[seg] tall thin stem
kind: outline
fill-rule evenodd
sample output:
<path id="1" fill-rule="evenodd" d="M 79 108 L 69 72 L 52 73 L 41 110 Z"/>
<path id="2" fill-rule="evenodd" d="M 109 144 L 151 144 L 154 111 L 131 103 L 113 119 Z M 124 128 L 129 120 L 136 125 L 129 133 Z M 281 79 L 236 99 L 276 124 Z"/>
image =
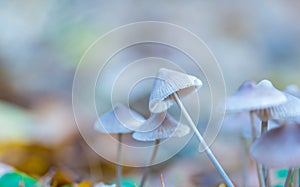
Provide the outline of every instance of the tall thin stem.
<path id="1" fill-rule="evenodd" d="M 291 179 L 291 175 L 293 171 L 293 170 L 291 167 L 288 171 L 288 172 L 285 182 L 284 187 L 289 187 L 290 179 Z"/>
<path id="2" fill-rule="evenodd" d="M 209 158 L 224 180 L 228 187 L 234 187 L 233 183 L 232 182 L 224 170 L 215 157 L 210 149 L 202 136 L 198 130 L 195 124 L 188 113 L 185 107 L 181 101 L 177 93 L 174 93 L 173 95 L 176 102 L 178 106 L 181 110 L 183 114 L 187 120 L 191 128 L 192 128 L 199 140 L 201 145 L 203 146 L 206 153 Z"/>
<path id="3" fill-rule="evenodd" d="M 248 155 L 247 140 L 243 137 L 241 136 L 240 138 L 243 145 L 246 145 L 242 147 L 244 147 L 244 148 L 242 152 L 242 159 L 243 167 L 242 168 L 243 172 L 243 181 L 244 185 L 242 186 L 248 187 L 249 185 L 248 186 L 249 180 L 248 182 L 249 171 L 248 173 L 249 169 L 249 161 L 248 163 L 249 159 Z"/>
<path id="4" fill-rule="evenodd" d="M 150 161 L 150 163 L 143 175 L 142 179 L 141 180 L 140 187 L 143 187 L 145 183 L 150 171 L 151 171 L 150 167 L 153 165 L 158 151 L 160 141 L 161 140 L 157 139 L 156 138 L 154 148 Z"/>
<path id="5" fill-rule="evenodd" d="M 259 183 L 260 187 L 266 187 L 266 183 L 264 179 L 263 166 L 261 164 L 257 163 L 256 162 L 256 166 L 258 175 Z"/>
<path id="6" fill-rule="evenodd" d="M 256 167 L 258 178 L 259 183 L 260 187 L 266 187 L 265 181 L 264 179 L 264 175 L 262 169 L 262 165 L 257 163 L 256 162 Z M 257 137 L 256 130 L 254 122 L 254 111 L 250 111 L 250 117 L 251 127 L 252 139 L 252 143 L 254 142 Z"/>
<path id="7" fill-rule="evenodd" d="M 254 112 L 252 111 L 251 110 L 249 114 L 250 114 L 251 129 L 252 140 L 252 144 L 255 140 L 257 136 L 256 131 L 256 130 L 254 122 Z"/>
<path id="8" fill-rule="evenodd" d="M 269 179 L 268 174 L 269 176 L 268 171 L 268 169 L 264 166 L 262 164 L 262 170 L 264 178 L 264 179 L 266 186 L 269 186 Z M 267 132 L 268 128 L 268 120 L 262 120 L 261 129 L 261 135 L 262 135 Z"/>
<path id="9" fill-rule="evenodd" d="M 295 187 L 299 187 L 299 168 L 294 168 L 293 184 L 292 186 Z"/>
<path id="10" fill-rule="evenodd" d="M 268 121 L 266 120 L 267 121 L 262 121 L 261 128 L 261 135 L 263 135 L 266 131 L 267 133 L 268 127 Z"/>
<path id="11" fill-rule="evenodd" d="M 163 174 L 161 174 L 160 178 L 162 186 L 163 187 L 165 187 L 165 184 Z"/>
<path id="12" fill-rule="evenodd" d="M 122 133 L 118 133 L 118 143 L 117 158 L 117 186 L 120 187 L 121 187 L 122 173 L 121 157 L 122 147 Z"/>

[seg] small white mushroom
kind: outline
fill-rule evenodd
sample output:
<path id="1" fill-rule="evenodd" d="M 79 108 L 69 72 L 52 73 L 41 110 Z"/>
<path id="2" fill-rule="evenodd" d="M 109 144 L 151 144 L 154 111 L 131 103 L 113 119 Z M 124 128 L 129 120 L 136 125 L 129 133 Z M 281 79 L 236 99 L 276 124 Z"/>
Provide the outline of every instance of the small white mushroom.
<path id="1" fill-rule="evenodd" d="M 193 76 L 185 74 L 180 72 L 167 69 L 163 68 L 161 68 L 158 73 L 154 83 L 150 97 L 149 104 L 149 108 L 152 113 L 160 113 L 167 110 L 169 108 L 174 104 L 174 101 L 172 97 L 172 94 L 176 93 L 181 97 L 183 97 L 193 92 L 193 91 L 197 91 L 202 85 L 202 81 L 197 78 Z"/>
<path id="2" fill-rule="evenodd" d="M 152 113 L 159 113 L 165 111 L 173 105 L 174 101 L 181 110 L 183 114 L 187 120 L 191 128 L 192 128 L 200 142 L 201 146 L 205 148 L 205 152 L 220 174 L 226 183 L 230 187 L 234 186 L 230 179 L 211 151 L 206 142 L 198 130 L 195 124 L 188 113 L 180 98 L 184 97 L 199 89 L 202 85 L 202 81 L 193 76 L 185 74 L 180 72 L 162 68 L 158 72 L 150 97 L 149 108 Z"/>
<path id="3" fill-rule="evenodd" d="M 283 93 L 275 88 L 270 81 L 266 80 L 264 80 L 257 84 L 256 83 L 252 81 L 248 81 L 244 82 L 236 92 L 231 95 L 227 97 L 226 106 L 226 110 L 230 113 L 246 111 L 253 111 L 260 110 L 275 106 L 282 104 L 287 101 L 287 99 Z"/>
<path id="4" fill-rule="evenodd" d="M 273 119 L 285 119 L 293 117 L 300 116 L 300 99 L 294 96 L 287 93 L 282 92 L 285 96 L 287 100 L 282 104 L 274 106 L 267 108 L 264 110 L 257 110 L 256 113 L 261 119 L 266 119 L 264 120 Z"/>
<path id="5" fill-rule="evenodd" d="M 117 187 L 121 187 L 122 169 L 122 167 L 120 163 L 121 159 L 122 145 L 121 147 L 122 138 L 122 134 L 129 133 L 133 132 L 133 129 L 137 129 L 145 120 L 144 117 L 120 103 L 119 103 L 110 111 L 102 115 L 97 121 L 94 126 L 95 130 L 96 130 L 103 133 L 114 134 L 118 134 L 118 141 L 117 162 Z"/>
<path id="6" fill-rule="evenodd" d="M 254 122 L 254 112 L 261 120 L 261 134 L 265 133 L 268 128 L 268 121 L 272 116 L 276 114 L 281 115 L 285 113 L 281 108 L 273 108 L 282 105 L 287 102 L 286 94 L 275 88 L 272 83 L 268 80 L 263 80 L 257 84 L 252 81 L 247 81 L 242 84 L 238 90 L 227 98 L 226 104 L 226 108 L 227 112 L 239 112 L 248 111 L 250 115 L 251 120 L 252 134 L 253 142 L 256 137 Z M 258 165 L 259 171 L 259 178 L 260 186 L 265 187 L 267 183 L 268 173 L 267 169 L 262 166 Z"/>
<path id="7" fill-rule="evenodd" d="M 158 120 L 153 123 L 153 119 L 151 124 L 150 122 L 149 124 L 148 120 L 143 124 L 141 125 L 146 127 L 143 128 L 145 129 L 149 127 L 152 129 L 152 127 L 156 127 L 156 128 L 150 131 L 146 132 L 137 132 L 137 131 L 132 134 L 133 138 L 140 141 L 154 141 L 158 139 L 166 139 L 172 137 L 182 137 L 186 135 L 190 132 L 190 128 L 187 126 L 177 121 L 169 114 L 159 113 L 159 118 L 163 116 L 164 120 L 162 121 Z M 159 122 L 156 125 L 155 122 Z"/>
<path id="8" fill-rule="evenodd" d="M 140 132 L 134 132 L 132 136 L 135 139 L 139 141 L 155 141 L 154 149 L 151 158 L 149 165 L 151 166 L 154 162 L 156 157 L 159 146 L 160 140 L 162 139 L 166 139 L 172 137 L 182 137 L 186 135 L 190 132 L 190 128 L 187 126 L 175 120 L 171 115 L 166 112 L 162 112 L 162 113 L 153 114 L 149 119 L 144 122 L 141 126 L 142 131 Z M 140 187 L 143 187 L 149 173 L 149 169 L 147 169 L 143 176 L 141 180 Z"/>
<path id="9" fill-rule="evenodd" d="M 120 103 L 118 103 L 112 110 L 100 116 L 100 117 L 97 121 L 94 126 L 95 130 L 96 130 L 103 133 L 113 134 L 124 133 L 130 133 L 134 131 L 132 130 L 138 129 L 141 124 L 144 123 L 145 119 L 144 117 Z"/>

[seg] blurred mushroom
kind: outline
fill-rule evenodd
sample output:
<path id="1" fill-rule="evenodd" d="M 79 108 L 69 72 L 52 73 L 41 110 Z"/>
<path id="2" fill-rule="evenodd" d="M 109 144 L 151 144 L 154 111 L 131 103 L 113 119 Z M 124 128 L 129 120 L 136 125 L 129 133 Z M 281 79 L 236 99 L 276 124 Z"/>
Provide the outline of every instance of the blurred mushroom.
<path id="1" fill-rule="evenodd" d="M 277 106 L 286 102 L 287 100 L 285 94 L 275 88 L 269 80 L 263 80 L 257 84 L 252 81 L 248 81 L 244 82 L 236 92 L 228 97 L 226 103 L 226 107 L 227 112 L 236 112 L 249 111 L 251 119 L 252 133 L 253 141 L 256 136 L 254 122 L 254 118 L 253 114 L 256 113 L 261 120 L 262 121 L 261 126 L 261 134 L 265 133 L 268 128 L 268 121 L 274 113 L 273 112 L 272 107 Z M 260 185 L 264 187 L 266 186 L 268 178 L 268 174 L 267 169 L 265 169 L 260 165 L 258 165 L 258 172 Z"/>
<path id="2" fill-rule="evenodd" d="M 275 88 L 270 81 L 264 80 L 256 84 L 251 81 L 247 81 L 242 84 L 238 90 L 227 98 L 226 107 L 227 112 L 232 113 L 245 111 L 249 111 L 251 113 L 256 112 L 262 121 L 262 125 L 261 130 L 263 134 L 267 129 L 267 122 L 270 117 L 270 108 L 277 106 L 286 102 L 287 100 L 285 94 Z"/>
<path id="3" fill-rule="evenodd" d="M 298 169 L 300 166 L 300 135 L 299 137 L 300 131 L 300 124 L 294 124 L 292 125 L 284 125 L 280 127 L 270 130 L 255 141 L 251 148 L 251 154 L 254 159 L 258 162 L 270 168 L 276 168 L 280 169 L 283 168 L 287 168 L 291 169 L 293 168 Z"/>
<path id="4" fill-rule="evenodd" d="M 233 184 L 224 170 L 215 157 L 202 136 L 198 130 L 195 124 L 180 99 L 181 98 L 188 95 L 197 90 L 202 86 L 202 82 L 196 77 L 179 72 L 163 68 L 161 68 L 158 73 L 150 96 L 149 108 L 152 113 L 159 113 L 165 111 L 172 106 L 175 101 L 178 106 L 187 120 L 190 126 L 193 130 L 200 141 L 200 143 L 204 148 L 206 153 L 229 187 L 233 187 Z"/>
<path id="5" fill-rule="evenodd" d="M 271 168 L 276 168 L 280 169 L 285 168 L 294 168 L 300 166 L 300 158 L 299 160 L 300 154 L 300 125 L 284 125 L 273 129 L 269 131 L 256 140 L 252 146 L 250 151 L 252 156 L 256 161 L 265 165 Z"/>
<path id="6" fill-rule="evenodd" d="M 132 110 L 122 104 L 119 103 L 110 111 L 102 115 L 95 124 L 94 126 L 95 130 L 96 130 L 103 133 L 113 134 L 117 134 L 118 136 L 118 141 L 117 162 L 117 180 L 118 178 L 117 185 L 119 187 L 121 187 L 122 169 L 121 162 L 120 164 L 121 159 L 122 145 L 121 147 L 122 141 L 122 134 L 134 132 L 133 131 L 132 129 L 137 129 L 145 120 L 143 116 Z"/>
<path id="7" fill-rule="evenodd" d="M 153 165 L 156 157 L 159 146 L 160 140 L 162 139 L 166 139 L 172 137 L 182 137 L 188 134 L 190 131 L 189 127 L 176 121 L 170 114 L 164 112 L 162 113 L 153 114 L 147 121 L 141 125 L 141 130 L 142 128 L 143 132 L 134 132 L 132 136 L 135 139 L 139 141 L 155 141 L 154 149 L 151 158 L 149 165 L 149 166 Z M 140 186 L 143 187 L 147 178 L 149 172 L 150 172 L 149 168 L 147 168 L 147 169 L 143 176 L 141 181 Z M 147 129 L 151 129 L 148 132 Z"/>

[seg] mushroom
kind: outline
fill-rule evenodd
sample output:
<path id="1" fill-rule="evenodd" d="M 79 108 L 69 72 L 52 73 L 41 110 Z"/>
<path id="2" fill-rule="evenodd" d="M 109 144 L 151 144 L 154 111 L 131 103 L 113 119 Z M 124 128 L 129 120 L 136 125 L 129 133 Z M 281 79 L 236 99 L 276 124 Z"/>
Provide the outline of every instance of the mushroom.
<path id="1" fill-rule="evenodd" d="M 300 115 L 300 99 L 294 96 L 284 92 L 282 92 L 285 96 L 287 101 L 282 104 L 276 106 L 270 107 L 264 110 L 257 110 L 256 113 L 262 120 L 275 119 L 286 119 L 298 116 Z"/>
<path id="2" fill-rule="evenodd" d="M 140 129 L 144 129 L 142 130 L 144 131 L 140 132 L 135 131 L 132 135 L 134 139 L 141 141 L 153 141 L 162 139 L 166 139 L 172 137 L 182 137 L 189 133 L 191 129 L 187 126 L 176 121 L 170 114 L 166 113 L 159 113 L 157 114 L 153 114 L 152 117 L 144 122 L 141 126 Z M 146 131 L 146 129 L 154 129 L 150 131 Z M 159 120 L 153 120 L 152 118 L 156 118 Z"/>
<path id="3" fill-rule="evenodd" d="M 155 145 L 151 158 L 149 166 L 153 165 L 156 157 L 159 146 L 160 140 L 162 139 L 166 139 L 172 137 L 182 137 L 186 135 L 190 132 L 190 128 L 187 126 L 176 121 L 170 114 L 163 112 L 162 113 L 158 113 L 154 114 L 146 121 L 141 125 L 140 129 L 142 129 L 142 132 L 134 132 L 132 136 L 135 140 L 142 141 L 155 141 Z M 141 181 L 140 186 L 143 187 L 147 178 L 148 174 L 150 171 L 148 168 L 144 174 Z M 146 131 L 149 129 L 151 131 Z"/>
<path id="4" fill-rule="evenodd" d="M 291 169 L 295 167 L 295 169 L 300 167 L 300 135 L 299 137 L 300 131 L 300 124 L 293 124 L 289 125 L 283 125 L 277 128 L 271 130 L 266 133 L 256 140 L 252 146 L 250 152 L 252 156 L 257 162 L 262 164 L 270 168 L 275 168 L 279 169 L 286 168 L 290 168 L 289 173 L 291 173 Z M 287 184 L 290 177 L 287 177 Z"/>
<path id="5" fill-rule="evenodd" d="M 122 169 L 121 162 L 120 164 L 121 159 L 122 145 L 121 147 L 122 141 L 122 134 L 131 133 L 134 131 L 131 129 L 137 129 L 145 120 L 145 118 L 136 112 L 132 110 L 120 103 L 119 103 L 110 111 L 102 115 L 97 121 L 94 126 L 95 130 L 96 130 L 102 133 L 113 134 L 117 134 L 118 136 L 118 140 L 117 161 L 117 187 L 121 187 Z"/>
<path id="6" fill-rule="evenodd" d="M 154 84 L 150 97 L 149 108 L 152 113 L 159 113 L 165 111 L 173 105 L 174 101 L 178 106 L 187 120 L 190 126 L 193 130 L 200 141 L 200 143 L 204 148 L 207 155 L 223 178 L 226 183 L 229 187 L 233 187 L 233 184 L 224 170 L 215 157 L 202 136 L 198 130 L 195 124 L 187 111 L 180 98 L 188 95 L 193 92 L 198 90 L 202 86 L 202 82 L 196 77 L 179 72 L 163 68 L 161 68 L 158 73 L 156 78 Z"/>
<path id="7" fill-rule="evenodd" d="M 270 81 L 266 80 L 263 80 L 257 84 L 252 81 L 247 81 L 242 84 L 238 90 L 227 98 L 226 104 L 226 108 L 227 112 L 239 112 L 248 111 L 250 115 L 252 131 L 252 137 L 254 142 L 255 137 L 256 138 L 254 122 L 254 113 L 256 113 L 261 120 L 261 134 L 265 133 L 268 128 L 268 119 L 275 113 L 271 112 L 274 111 L 272 107 L 285 103 L 287 99 L 284 93 L 278 90 L 274 87 Z M 265 168 L 258 164 L 258 171 L 260 186 L 265 187 L 268 179 L 268 172 Z"/>
<path id="8" fill-rule="evenodd" d="M 160 113 L 165 111 L 171 107 L 174 103 L 174 98 L 171 96 L 175 94 L 180 96 L 181 97 L 188 95 L 202 87 L 202 81 L 197 78 L 196 77 L 179 72 L 163 68 L 161 68 L 158 73 L 153 86 L 150 97 L 149 104 L 149 108 L 151 112 L 156 113 Z"/>
<path id="9" fill-rule="evenodd" d="M 286 102 L 287 100 L 285 94 L 275 88 L 270 81 L 264 80 L 256 84 L 251 81 L 244 82 L 236 92 L 228 97 L 226 103 L 226 109 L 228 113 L 247 111 L 253 115 L 253 113 L 257 113 L 262 122 L 261 133 L 264 133 L 267 129 L 267 122 L 270 117 L 273 113 L 272 107 L 277 106 Z M 253 130 L 254 128 L 252 123 Z"/>

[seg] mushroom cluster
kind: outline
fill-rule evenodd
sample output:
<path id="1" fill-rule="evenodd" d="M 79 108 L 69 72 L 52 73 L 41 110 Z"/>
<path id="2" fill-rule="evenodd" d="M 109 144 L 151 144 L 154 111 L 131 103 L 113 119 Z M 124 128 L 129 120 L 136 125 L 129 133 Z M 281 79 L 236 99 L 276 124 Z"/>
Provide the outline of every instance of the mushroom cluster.
<path id="1" fill-rule="evenodd" d="M 140 141 L 154 141 L 155 145 L 149 165 L 153 165 L 161 139 L 166 139 L 172 137 L 182 137 L 188 134 L 191 128 L 196 135 L 200 142 L 201 146 L 205 148 L 205 152 L 222 177 L 228 187 L 233 187 L 233 184 L 206 143 L 186 109 L 181 99 L 198 90 L 202 86 L 202 82 L 197 77 L 169 69 L 162 68 L 158 71 L 151 93 L 149 103 L 149 109 L 152 115 L 147 119 L 136 112 L 121 104 L 117 104 L 111 111 L 102 115 L 95 124 L 94 126 L 96 130 L 103 133 L 118 134 L 119 144 L 117 156 L 117 175 L 118 181 L 117 186 L 121 187 L 121 180 L 122 176 L 121 171 L 121 148 L 122 134 L 127 133 L 132 133 L 133 139 Z M 177 104 L 177 105 L 188 122 L 188 125 L 182 124 L 174 119 L 168 112 L 168 110 L 173 104 Z M 149 170 L 146 170 L 141 181 L 140 186 L 143 187 L 147 177 Z"/>
<path id="2" fill-rule="evenodd" d="M 291 86 L 287 87 L 286 91 L 281 91 L 275 88 L 269 80 L 263 80 L 257 84 L 252 81 L 247 81 L 242 84 L 238 90 L 227 98 L 227 113 L 240 113 L 249 112 L 251 121 L 251 134 L 253 143 L 250 150 L 251 155 L 257 163 L 259 181 L 261 187 L 270 186 L 270 180 L 268 172 L 268 168 L 288 168 L 289 170 L 285 186 L 289 185 L 290 176 L 292 172 L 297 173 L 299 166 L 299 159 L 300 141 L 299 136 L 300 122 L 294 119 L 299 119 L 300 113 L 300 99 L 296 96 L 300 93 L 296 86 Z M 268 128 L 268 121 L 271 119 L 279 121 L 281 125 L 277 127 Z M 258 130 L 254 120 L 255 115 L 261 120 L 261 129 L 260 135 L 257 135 Z M 295 185 L 298 187 L 298 180 L 294 180 Z"/>

